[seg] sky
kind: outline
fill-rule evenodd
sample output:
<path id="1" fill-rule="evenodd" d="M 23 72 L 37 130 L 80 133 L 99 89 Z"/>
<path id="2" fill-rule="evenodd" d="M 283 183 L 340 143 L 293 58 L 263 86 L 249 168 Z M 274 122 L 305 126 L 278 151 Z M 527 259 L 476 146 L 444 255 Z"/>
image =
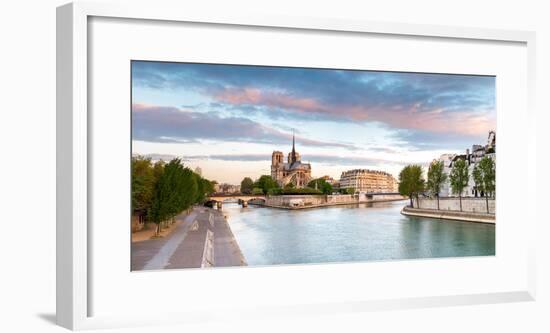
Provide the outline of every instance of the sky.
<path id="1" fill-rule="evenodd" d="M 291 149 L 293 131 L 296 137 L 296 150 L 302 155 L 302 161 L 311 163 L 313 178 L 328 175 L 338 180 L 343 171 L 359 168 L 387 171 L 397 176 L 402 167 L 412 163 L 425 165 L 445 153 L 461 153 L 474 144 L 486 144 L 489 130 L 496 130 L 495 77 L 485 76 L 327 69 L 137 61 L 132 61 L 132 154 L 167 160 L 179 156 L 185 165 L 193 169 L 200 167 L 205 178 L 223 183 L 239 184 L 244 177 L 258 178 L 261 174 L 270 174 L 271 153 L 275 150 L 281 151 L 286 155 Z"/>

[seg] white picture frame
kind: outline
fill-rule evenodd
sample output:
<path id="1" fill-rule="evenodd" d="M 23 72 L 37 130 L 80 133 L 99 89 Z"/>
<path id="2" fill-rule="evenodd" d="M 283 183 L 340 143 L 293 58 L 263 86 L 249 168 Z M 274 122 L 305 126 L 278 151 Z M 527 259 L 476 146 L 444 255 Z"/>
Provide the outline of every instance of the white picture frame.
<path id="1" fill-rule="evenodd" d="M 233 314 L 214 310 L 207 315 L 200 312 L 167 313 L 163 315 L 147 318 L 125 315 L 104 317 L 93 314 L 90 309 L 93 302 L 91 291 L 96 287 L 90 277 L 88 264 L 92 254 L 89 247 L 90 237 L 88 219 L 92 213 L 89 209 L 90 180 L 88 152 L 93 142 L 89 141 L 88 89 L 89 79 L 88 20 L 92 17 L 136 19 L 223 25 L 227 26 L 268 27 L 286 29 L 303 29 L 316 31 L 408 36 L 475 40 L 481 42 L 508 42 L 524 44 L 527 50 L 527 105 L 525 109 L 528 120 L 529 137 L 525 140 L 533 144 L 527 149 L 528 179 L 527 193 L 536 193 L 535 181 L 535 134 L 536 114 L 534 105 L 535 45 L 535 32 L 394 23 L 368 22 L 328 18 L 299 17 L 276 15 L 252 16 L 240 15 L 236 12 L 205 12 L 191 8 L 184 4 L 172 3 L 168 6 L 138 2 L 130 5 L 116 5 L 100 3 L 77 2 L 57 8 L 57 264 L 57 324 L 70 329 L 80 329 L 188 322 L 217 319 L 222 319 Z M 535 296 L 535 254 L 532 246 L 525 249 L 528 254 L 527 265 L 523 268 L 528 282 L 525 288 L 495 292 L 454 295 L 397 298 L 376 300 L 350 300 L 338 302 L 313 302 L 309 305 L 292 304 L 247 310 L 234 310 L 239 313 L 259 317 L 316 314 L 334 312 L 359 311 L 521 301 L 533 300 Z M 534 224 L 536 215 L 534 208 L 527 223 Z M 530 230 L 528 237 L 535 238 Z"/>

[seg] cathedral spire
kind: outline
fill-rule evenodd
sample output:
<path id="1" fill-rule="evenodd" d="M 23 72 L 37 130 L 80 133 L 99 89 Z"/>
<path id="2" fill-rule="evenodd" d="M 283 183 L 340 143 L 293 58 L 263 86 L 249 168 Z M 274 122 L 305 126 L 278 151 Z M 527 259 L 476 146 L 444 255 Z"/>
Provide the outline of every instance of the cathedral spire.
<path id="1" fill-rule="evenodd" d="M 296 160 L 295 143 L 295 139 L 294 128 L 293 130 L 293 135 L 292 148 L 291 159 L 291 163 L 292 163 L 296 162 L 297 158 Z"/>

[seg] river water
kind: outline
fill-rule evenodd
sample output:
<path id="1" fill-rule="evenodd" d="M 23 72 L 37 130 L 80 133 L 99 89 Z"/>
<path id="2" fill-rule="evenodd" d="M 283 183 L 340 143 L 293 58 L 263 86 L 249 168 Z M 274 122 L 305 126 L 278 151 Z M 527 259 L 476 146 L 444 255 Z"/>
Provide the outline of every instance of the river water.
<path id="1" fill-rule="evenodd" d="M 288 210 L 251 206 L 244 208 L 235 203 L 224 203 L 222 210 L 249 265 L 295 264 L 425 258 L 475 256 L 495 255 L 495 225 L 403 216 L 400 211 L 407 201 L 394 202 L 361 204 L 300 210 Z"/>

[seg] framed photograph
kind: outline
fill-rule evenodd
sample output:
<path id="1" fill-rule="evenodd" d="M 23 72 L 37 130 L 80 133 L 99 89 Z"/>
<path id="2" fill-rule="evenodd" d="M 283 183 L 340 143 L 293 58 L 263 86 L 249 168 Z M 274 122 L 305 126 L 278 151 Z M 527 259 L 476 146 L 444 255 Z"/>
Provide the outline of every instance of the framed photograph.
<path id="1" fill-rule="evenodd" d="M 369 261 L 495 255 L 496 132 L 495 76 L 377 71 L 340 69 L 170 62 L 131 60 L 132 124 L 132 225 L 131 270 L 145 270 Z M 477 141 L 466 149 L 460 147 Z"/>
<path id="2" fill-rule="evenodd" d="M 220 320 L 237 315 L 272 318 L 291 315 L 533 300 L 535 293 L 532 225 L 536 224 L 535 185 L 534 33 L 529 32 L 278 16 L 239 17 L 236 13 L 206 13 L 181 5 L 167 7 L 138 4 L 129 7 L 75 2 L 58 8 L 57 25 L 57 213 L 57 319 L 60 326 L 77 329 Z M 155 292 L 138 293 L 145 286 L 154 286 Z M 518 182 L 517 170 L 525 170 Z"/>

